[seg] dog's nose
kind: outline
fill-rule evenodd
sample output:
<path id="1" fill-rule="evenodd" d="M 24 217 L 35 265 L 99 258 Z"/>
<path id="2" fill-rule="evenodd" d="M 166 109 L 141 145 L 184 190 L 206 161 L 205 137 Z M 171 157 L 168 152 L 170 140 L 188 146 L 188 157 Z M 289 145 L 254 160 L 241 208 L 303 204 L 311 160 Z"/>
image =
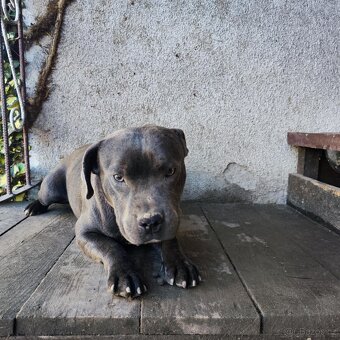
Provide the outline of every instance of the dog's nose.
<path id="1" fill-rule="evenodd" d="M 158 232 L 163 221 L 164 220 L 163 215 L 159 214 L 161 213 L 157 213 L 153 215 L 152 215 L 149 217 L 143 218 L 139 220 L 139 226 L 143 228 L 146 232 L 150 232 L 154 233 Z"/>

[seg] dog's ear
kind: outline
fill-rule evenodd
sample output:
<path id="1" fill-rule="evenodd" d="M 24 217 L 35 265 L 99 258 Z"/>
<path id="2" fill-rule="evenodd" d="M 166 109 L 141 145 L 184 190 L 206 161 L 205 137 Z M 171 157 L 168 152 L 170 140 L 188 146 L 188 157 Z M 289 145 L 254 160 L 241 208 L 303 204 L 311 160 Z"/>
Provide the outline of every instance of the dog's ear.
<path id="1" fill-rule="evenodd" d="M 186 157 L 188 154 L 189 150 L 187 149 L 185 135 L 183 131 L 184 130 L 178 129 L 172 129 L 173 133 L 174 131 L 175 133 L 179 139 L 183 148 L 184 153 L 184 157 Z"/>
<path id="2" fill-rule="evenodd" d="M 98 142 L 98 143 L 91 145 L 86 151 L 83 157 L 82 168 L 83 177 L 85 181 L 87 190 L 86 197 L 88 199 L 89 199 L 93 196 L 94 192 L 93 188 L 91 184 L 91 173 L 93 173 L 97 175 L 99 174 L 98 155 L 98 150 L 100 146 L 101 142 Z"/>

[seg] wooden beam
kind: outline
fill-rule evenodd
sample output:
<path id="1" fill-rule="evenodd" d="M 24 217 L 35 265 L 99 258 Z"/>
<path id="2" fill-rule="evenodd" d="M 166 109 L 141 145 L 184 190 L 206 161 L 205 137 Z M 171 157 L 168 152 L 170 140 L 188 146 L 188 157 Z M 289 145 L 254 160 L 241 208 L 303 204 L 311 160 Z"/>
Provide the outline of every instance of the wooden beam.
<path id="1" fill-rule="evenodd" d="M 340 230 L 340 188 L 297 174 L 290 174 L 288 182 L 288 195 L 287 199 L 289 204 L 301 210 L 306 213 L 320 218 Z"/>
<path id="2" fill-rule="evenodd" d="M 298 149 L 298 154 L 297 173 L 304 176 L 315 179 L 318 179 L 319 175 L 320 161 L 322 157 L 323 150 L 319 149 L 316 149 L 300 147 Z"/>
<path id="3" fill-rule="evenodd" d="M 318 179 L 319 173 L 319 167 L 320 161 L 322 154 L 322 150 L 319 149 L 305 148 L 304 157 L 304 166 L 303 175 L 310 178 L 317 179 Z"/>
<path id="4" fill-rule="evenodd" d="M 287 137 L 288 144 L 293 146 L 300 147 L 312 148 L 317 149 L 323 149 L 336 150 L 340 151 L 340 133 L 310 133 L 292 132 L 288 132 Z"/>

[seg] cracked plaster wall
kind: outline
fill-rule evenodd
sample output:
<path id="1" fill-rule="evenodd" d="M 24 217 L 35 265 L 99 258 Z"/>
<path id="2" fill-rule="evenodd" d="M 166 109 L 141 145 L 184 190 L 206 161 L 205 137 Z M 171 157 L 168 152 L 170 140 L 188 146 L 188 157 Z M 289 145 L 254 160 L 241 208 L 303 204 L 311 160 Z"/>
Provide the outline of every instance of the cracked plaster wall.
<path id="1" fill-rule="evenodd" d="M 30 134 L 33 173 L 37 179 L 53 167 L 64 154 L 85 143 L 95 141 L 116 129 L 148 123 L 181 128 L 185 131 L 189 150 L 187 161 L 188 176 L 183 199 L 267 202 L 281 203 L 285 202 L 288 173 L 296 170 L 297 152 L 286 144 L 286 131 L 338 131 L 340 126 L 339 101 L 339 2 L 314 0 L 202 1 L 131 0 L 103 1 L 77 0 L 67 8 L 56 65 L 52 77 L 52 92 Z M 48 38 L 41 46 L 34 46 L 28 54 L 28 83 L 31 94 Z M 37 14 L 42 14 L 47 0 L 30 1 L 26 2 L 26 23 L 32 23 Z"/>

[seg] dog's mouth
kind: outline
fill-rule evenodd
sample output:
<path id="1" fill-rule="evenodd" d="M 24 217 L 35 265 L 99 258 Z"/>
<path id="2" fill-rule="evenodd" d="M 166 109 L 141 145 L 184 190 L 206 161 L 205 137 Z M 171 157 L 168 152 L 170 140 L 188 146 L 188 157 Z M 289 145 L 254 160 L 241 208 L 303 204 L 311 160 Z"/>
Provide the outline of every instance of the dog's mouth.
<path id="1" fill-rule="evenodd" d="M 125 230 L 121 230 L 121 233 L 122 235 L 130 244 L 138 246 L 145 244 L 149 244 L 162 242 L 164 240 L 159 236 L 161 235 L 139 235 L 139 237 L 137 237 L 134 235 L 129 235 Z"/>
<path id="2" fill-rule="evenodd" d="M 136 237 L 136 235 L 131 235 L 127 232 L 125 230 L 121 230 L 122 235 L 130 244 L 138 246 L 142 245 L 151 244 L 155 244 L 160 243 L 167 240 L 172 239 L 176 236 L 171 233 L 163 233 L 145 234 L 141 234 Z"/>
<path id="3" fill-rule="evenodd" d="M 159 243 L 163 241 L 164 240 L 156 239 L 152 239 L 143 243 L 144 244 Z"/>

